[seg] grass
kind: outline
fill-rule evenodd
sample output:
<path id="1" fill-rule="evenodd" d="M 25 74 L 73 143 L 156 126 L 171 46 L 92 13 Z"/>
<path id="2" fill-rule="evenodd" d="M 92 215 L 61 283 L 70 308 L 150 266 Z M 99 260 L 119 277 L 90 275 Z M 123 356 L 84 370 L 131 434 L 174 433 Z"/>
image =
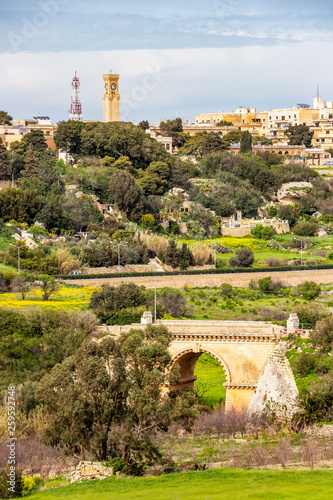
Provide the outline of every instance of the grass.
<path id="1" fill-rule="evenodd" d="M 200 357 L 195 366 L 194 375 L 198 377 L 195 383 L 195 389 L 201 400 L 209 406 L 214 407 L 220 403 L 222 399 L 225 400 L 226 394 L 226 390 L 223 384 L 226 380 L 223 368 L 215 358 L 205 353 L 203 353 Z"/>
<path id="2" fill-rule="evenodd" d="M 301 500 L 305 498 L 313 500 L 327 500 L 333 498 L 333 476 L 331 471 L 265 471 L 220 469 L 198 472 L 171 474 L 166 476 L 145 478 L 113 478 L 100 481 L 83 482 L 72 485 L 37 492 L 27 495 L 28 499 L 35 500 L 61 499 L 68 500 L 186 500 L 251 500 L 277 500 L 290 499 Z"/>
<path id="3" fill-rule="evenodd" d="M 37 289 L 30 291 L 25 300 L 21 300 L 21 295 L 18 293 L 6 293 L 0 294 L 0 307 L 7 307 L 21 309 L 36 308 L 36 307 L 40 308 L 72 310 L 87 310 L 91 295 L 97 289 L 94 287 L 83 287 L 67 285 L 61 285 L 59 291 L 59 292 L 51 296 L 48 301 L 42 301 L 42 291 Z"/>
<path id="4" fill-rule="evenodd" d="M 251 236 L 241 237 L 231 237 L 227 236 L 204 241 L 213 247 L 214 243 L 218 243 L 233 250 L 233 253 L 225 254 L 217 254 L 218 261 L 224 261 L 228 265 L 229 260 L 234 254 L 238 247 L 248 247 L 253 250 L 255 258 L 254 267 L 260 267 L 259 261 L 265 261 L 270 257 L 278 258 L 282 261 L 291 260 L 301 260 L 301 255 L 300 250 L 294 252 L 289 249 L 272 249 L 267 247 L 267 241 L 257 239 Z M 333 251 L 333 235 L 328 235 L 328 238 L 319 238 L 313 237 L 309 238 L 313 245 L 312 247 L 303 251 L 303 260 L 305 264 L 310 261 L 320 264 L 332 264 L 331 260 L 327 258 L 327 255 Z M 292 234 L 277 235 L 277 239 L 280 243 L 291 240 L 295 235 Z M 316 256 L 309 252 L 322 251 L 326 253 L 326 256 Z M 188 240 L 187 243 L 190 247 L 197 240 Z M 328 248 L 329 246 L 332 246 L 332 249 Z"/>

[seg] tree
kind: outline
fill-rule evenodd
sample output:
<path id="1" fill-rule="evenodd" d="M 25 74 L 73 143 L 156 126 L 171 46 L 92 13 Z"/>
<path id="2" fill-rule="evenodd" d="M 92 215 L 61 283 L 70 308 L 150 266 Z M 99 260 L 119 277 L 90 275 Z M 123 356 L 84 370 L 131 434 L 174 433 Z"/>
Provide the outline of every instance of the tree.
<path id="1" fill-rule="evenodd" d="M 287 129 L 285 133 L 288 136 L 290 145 L 304 145 L 308 148 L 311 148 L 312 140 L 314 133 L 313 131 L 310 131 L 310 127 L 306 125 L 302 124 L 303 125 L 298 125 L 292 126 Z"/>
<path id="2" fill-rule="evenodd" d="M 250 133 L 246 130 L 242 135 L 240 145 L 240 153 L 242 154 L 252 152 L 252 137 Z"/>
<path id="3" fill-rule="evenodd" d="M 223 138 L 223 140 L 226 145 L 229 146 L 232 144 L 239 143 L 241 142 L 241 138 L 243 134 L 243 132 L 241 131 L 229 131 Z"/>
<path id="4" fill-rule="evenodd" d="M 218 134 L 214 133 L 209 133 L 205 131 L 203 132 L 199 132 L 194 136 L 189 139 L 180 151 L 183 154 L 187 154 L 195 156 L 201 159 L 202 158 L 214 152 L 224 151 L 227 147 L 224 141 Z"/>
<path id="5" fill-rule="evenodd" d="M 317 298 L 320 294 L 321 292 L 321 286 L 312 281 L 306 281 L 303 285 L 299 286 L 298 290 L 300 295 L 304 297 L 307 300 L 313 300 Z"/>
<path id="6" fill-rule="evenodd" d="M 83 344 L 73 357 L 54 367 L 50 374 L 42 380 L 36 396 L 43 405 L 46 412 L 48 425 L 43 437 L 47 443 L 64 447 L 68 452 L 78 454 L 83 458 L 87 452 L 99 461 L 119 457 L 123 459 L 129 473 L 140 476 L 146 466 L 161 460 L 161 454 L 155 439 L 156 431 L 167 430 L 171 423 L 182 420 L 190 424 L 197 414 L 193 392 L 176 393 L 172 392 L 165 394 L 160 388 L 168 384 L 167 369 L 171 360 L 168 348 L 172 338 L 171 333 L 163 326 L 149 326 L 144 330 L 132 330 L 120 336 L 118 342 L 108 336 L 99 342 L 90 341 Z"/>
<path id="7" fill-rule="evenodd" d="M 20 274 L 16 276 L 15 276 L 12 282 L 11 287 L 11 291 L 15 293 L 21 293 L 22 300 L 24 300 L 27 294 L 31 289 L 31 282 L 29 279 L 28 275 L 24 274 Z"/>
<path id="8" fill-rule="evenodd" d="M 139 180 L 139 184 L 143 190 L 146 195 L 159 195 L 164 194 L 168 187 L 168 182 L 170 178 L 171 172 L 170 167 L 167 163 L 161 162 L 152 162 Z"/>
<path id="9" fill-rule="evenodd" d="M 310 338 L 311 342 L 316 346 L 314 347 L 319 347 L 323 349 L 327 349 L 331 350 L 333 345 L 333 317 L 327 317 L 317 322 L 315 329 L 311 333 Z"/>
<path id="10" fill-rule="evenodd" d="M 8 179 L 10 176 L 11 171 L 10 166 L 10 162 L 7 150 L 3 144 L 1 138 L 0 140 L 0 179 Z"/>
<path id="11" fill-rule="evenodd" d="M 71 453 L 79 454 L 82 458 L 87 451 L 92 454 L 96 460 L 106 460 L 109 454 L 108 449 L 109 434 L 114 424 L 120 424 L 124 414 L 124 408 L 128 391 L 124 361 L 120 355 L 119 348 L 115 341 L 109 337 L 104 339 L 99 343 L 90 341 L 82 345 L 75 355 L 54 367 L 50 374 L 43 379 L 37 392 L 36 397 L 43 405 L 48 417 L 48 426 L 44 434 L 44 441 L 49 444 L 61 446 Z"/>
<path id="12" fill-rule="evenodd" d="M 174 268 L 178 267 L 180 265 L 180 261 L 181 255 L 176 243 L 174 240 L 170 240 L 169 242 L 166 250 L 165 261 L 166 264 L 173 267 Z"/>
<path id="13" fill-rule="evenodd" d="M 273 144 L 272 140 L 267 138 L 268 137 L 262 136 L 256 136 L 252 137 L 252 144 L 254 145 L 258 145 L 259 142 L 262 145 L 271 145 Z M 280 163 L 281 159 L 279 156 L 279 161 Z"/>
<path id="14" fill-rule="evenodd" d="M 54 138 L 57 148 L 66 150 L 69 154 L 79 154 L 81 150 L 82 140 L 82 133 L 84 126 L 83 122 L 72 120 L 67 121 L 62 121 L 58 123 L 57 130 L 55 134 Z"/>
<path id="15" fill-rule="evenodd" d="M 232 267 L 251 267 L 255 260 L 253 252 L 250 248 L 246 247 L 241 247 L 236 250 L 236 256 L 231 258 L 229 261 L 229 265 Z"/>
<path id="16" fill-rule="evenodd" d="M 6 111 L 0 110 L 0 125 L 11 125 L 12 119 L 13 119 Z"/>
<path id="17" fill-rule="evenodd" d="M 161 121 L 159 126 L 161 131 L 164 132 L 170 133 L 171 132 L 183 132 L 182 118 L 177 118 L 175 119 L 169 119 L 165 121 Z"/>
<path id="18" fill-rule="evenodd" d="M 269 276 L 258 280 L 258 284 L 261 291 L 266 293 L 271 292 L 275 290 L 275 287 L 273 282 L 271 276 Z"/>
<path id="19" fill-rule="evenodd" d="M 25 159 L 25 168 L 21 172 L 22 177 L 29 179 L 33 178 L 34 177 L 39 177 L 40 172 L 39 172 L 37 160 L 34 150 L 33 144 L 29 144 L 26 154 Z"/>
<path id="20" fill-rule="evenodd" d="M 180 265 L 182 270 L 186 269 L 190 266 L 194 265 L 194 258 L 192 253 L 186 243 L 183 243 L 180 254 Z"/>
<path id="21" fill-rule="evenodd" d="M 145 131 L 149 129 L 149 121 L 147 120 L 142 120 L 138 125 L 138 127 L 142 128 Z"/>
<path id="22" fill-rule="evenodd" d="M 264 226 L 260 224 L 258 224 L 251 230 L 251 234 L 256 238 L 260 239 L 269 240 L 273 238 L 276 234 L 274 228 L 268 226 Z"/>
<path id="23" fill-rule="evenodd" d="M 177 290 L 163 289 L 159 294 L 158 301 L 164 308 L 166 313 L 171 316 L 175 318 L 181 317 L 185 315 L 187 311 L 187 304 L 186 299 L 181 291 Z"/>
<path id="24" fill-rule="evenodd" d="M 110 185 L 110 191 L 114 198 L 116 204 L 121 211 L 125 212 L 128 218 L 132 220 L 138 220 L 141 214 L 140 213 L 142 208 L 141 201 L 141 194 L 139 185 L 131 174 L 125 171 L 117 171 L 112 175 Z"/>
<path id="25" fill-rule="evenodd" d="M 154 216 L 151 214 L 144 214 L 141 219 L 142 223 L 142 225 L 146 228 L 148 228 L 154 226 L 156 221 L 155 220 Z"/>
<path id="26" fill-rule="evenodd" d="M 150 298 L 150 294 L 144 287 L 135 285 L 134 283 L 129 283 L 127 284 L 122 284 L 118 287 L 107 286 L 103 286 L 102 289 L 97 291 L 92 294 L 90 302 L 90 306 L 95 312 L 99 319 L 108 324 L 119 324 L 120 314 L 124 309 L 129 310 L 130 308 L 133 316 L 133 310 L 146 305 Z M 139 313 L 142 317 L 144 307 Z"/>
<path id="27" fill-rule="evenodd" d="M 37 277 L 40 283 L 40 287 L 43 293 L 43 301 L 47 301 L 51 295 L 57 292 L 59 288 L 59 284 L 54 280 L 56 279 L 52 277 L 47 275 L 41 275 Z"/>
<path id="28" fill-rule="evenodd" d="M 318 223 L 316 222 L 306 222 L 302 223 L 299 223 L 294 226 L 293 230 L 294 234 L 295 234 L 299 236 L 314 236 L 315 234 L 318 230 Z"/>

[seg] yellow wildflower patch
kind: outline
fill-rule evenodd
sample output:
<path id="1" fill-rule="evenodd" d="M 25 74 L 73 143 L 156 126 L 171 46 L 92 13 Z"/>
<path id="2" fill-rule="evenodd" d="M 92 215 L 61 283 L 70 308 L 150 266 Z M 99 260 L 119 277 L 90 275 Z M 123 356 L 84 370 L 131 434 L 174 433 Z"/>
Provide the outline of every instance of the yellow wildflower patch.
<path id="1" fill-rule="evenodd" d="M 47 301 L 43 301 L 42 296 L 42 291 L 38 289 L 31 290 L 23 301 L 20 293 L 4 293 L 0 294 L 0 307 L 6 307 L 18 309 L 38 308 L 61 309 L 69 311 L 70 310 L 87 310 L 92 293 L 97 290 L 95 287 L 81 287 L 61 285 L 59 291 L 51 296 Z"/>

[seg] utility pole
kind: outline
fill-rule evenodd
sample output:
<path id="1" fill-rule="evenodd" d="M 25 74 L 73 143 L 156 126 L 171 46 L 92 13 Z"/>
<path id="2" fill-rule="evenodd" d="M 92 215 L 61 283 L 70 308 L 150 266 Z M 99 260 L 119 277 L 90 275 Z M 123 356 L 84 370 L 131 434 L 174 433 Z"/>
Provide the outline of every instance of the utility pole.
<path id="1" fill-rule="evenodd" d="M 154 322 L 156 326 L 157 307 L 156 294 L 156 274 L 155 277 L 155 281 L 154 298 Z"/>

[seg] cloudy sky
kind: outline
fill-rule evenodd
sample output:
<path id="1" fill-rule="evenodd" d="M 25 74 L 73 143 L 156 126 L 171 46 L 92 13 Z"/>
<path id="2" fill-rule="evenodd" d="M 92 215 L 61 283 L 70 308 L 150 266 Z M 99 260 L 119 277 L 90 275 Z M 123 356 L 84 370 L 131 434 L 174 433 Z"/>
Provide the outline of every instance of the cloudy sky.
<path id="1" fill-rule="evenodd" d="M 297 103 L 311 103 L 319 82 L 322 99 L 333 101 L 333 67 L 331 60 L 333 45 L 333 0 L 205 0 L 171 0 L 159 3 L 155 0 L 123 0 L 119 3 L 111 0 L 0 0 L 0 107 L 16 118 L 27 118 L 38 115 L 49 115 L 54 122 L 68 118 L 70 104 L 71 78 L 76 68 L 81 81 L 81 96 L 84 118 L 101 120 L 103 116 L 103 74 L 112 70 L 120 73 L 121 118 L 136 123 L 144 118 L 155 124 L 162 118 L 179 116 L 194 122 L 194 115 L 206 112 L 231 111 L 242 105 L 260 110 L 293 106 Z"/>

